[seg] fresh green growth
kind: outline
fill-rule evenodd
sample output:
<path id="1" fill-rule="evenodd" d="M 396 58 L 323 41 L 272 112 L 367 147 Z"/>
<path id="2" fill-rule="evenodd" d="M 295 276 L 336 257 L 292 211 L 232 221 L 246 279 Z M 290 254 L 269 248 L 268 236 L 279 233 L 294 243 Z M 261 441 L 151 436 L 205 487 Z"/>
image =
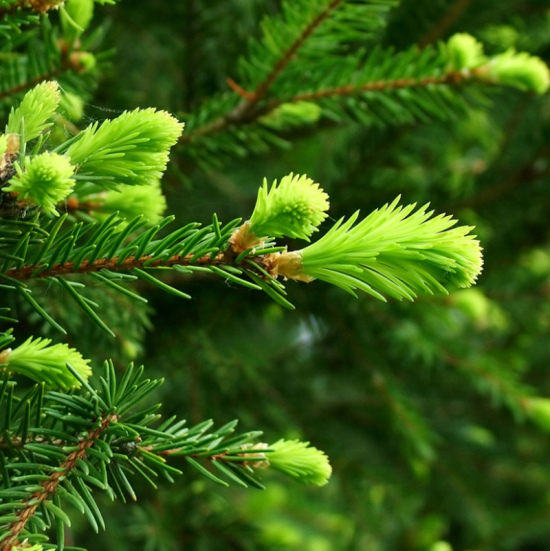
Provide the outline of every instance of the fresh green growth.
<path id="1" fill-rule="evenodd" d="M 457 222 L 449 216 L 441 215 L 431 218 L 433 211 L 427 212 L 427 205 L 413 213 L 415 204 L 406 207 L 398 206 L 399 196 L 394 202 L 376 210 L 354 227 L 359 215 L 358 211 L 346 221 L 342 218 L 319 240 L 301 251 L 275 256 L 279 274 L 289 278 L 306 280 L 320 279 L 340 287 L 353 295 L 355 289 L 360 289 L 384 301 L 383 293 L 398 299 L 406 298 L 412 301 L 419 293 L 448 292 L 445 286 L 458 287 L 469 287 L 475 282 L 482 268 L 482 255 L 479 243 L 470 232 L 473 228 L 467 226 L 453 227 Z"/>
<path id="2" fill-rule="evenodd" d="M 74 168 L 67 157 L 54 153 L 45 152 L 26 159 L 24 172 L 18 163 L 14 164 L 18 175 L 10 180 L 10 185 L 4 190 L 19 193 L 22 199 L 31 201 L 43 208 L 45 212 L 58 216 L 56 206 L 71 194 L 75 183 L 73 179 Z"/>
<path id="3" fill-rule="evenodd" d="M 120 186 L 115 190 L 106 192 L 103 197 L 98 197 L 98 212 L 109 215 L 117 212 L 121 217 L 127 220 L 131 220 L 138 216 L 143 215 L 150 225 L 154 225 L 160 222 L 167 208 L 166 199 L 162 192 L 160 181 L 157 180 L 148 185 L 140 186 Z"/>
<path id="4" fill-rule="evenodd" d="M 78 166 L 79 176 L 83 181 L 89 176 L 89 181 L 97 187 L 107 189 L 115 189 L 120 185 L 150 185 L 159 180 L 167 166 L 170 148 L 176 143 L 183 130 L 183 124 L 166 112 L 153 109 L 138 110 L 126 112 L 115 119 L 105 121 L 101 125 L 96 122 L 80 133 L 78 138 L 69 148 L 66 153 L 74 164 Z"/>
<path id="5" fill-rule="evenodd" d="M 261 244 L 269 237 L 281 237 L 285 236 L 307 240 L 327 216 L 326 212 L 329 208 L 328 195 L 312 180 L 306 176 L 294 175 L 292 173 L 282 178 L 279 184 L 275 179 L 270 189 L 266 179 L 258 193 L 257 201 L 251 218 L 233 235 L 233 244 L 235 252 L 241 252 L 247 249 Z"/>
<path id="6" fill-rule="evenodd" d="M 0 363 L 7 371 L 20 374 L 39 382 L 44 382 L 49 387 L 62 389 L 79 388 L 81 384 L 67 367 L 67 363 L 86 380 L 90 377 L 92 371 L 89 365 L 90 361 L 83 358 L 79 352 L 65 344 L 59 344 L 51 345 L 51 340 L 38 338 L 34 340 L 31 336 L 26 342 L 12 350 L 8 349 L 0 354 Z"/>
<path id="7" fill-rule="evenodd" d="M 38 85 L 28 92 L 24 97 L 20 105 L 16 108 L 12 108 L 6 129 L 6 133 L 14 133 L 23 136 L 25 141 L 29 141 L 36 138 L 50 127 L 60 100 L 60 94 L 57 82 L 53 81 L 48 81 Z"/>
<path id="8" fill-rule="evenodd" d="M 282 178 L 279 185 L 275 179 L 270 189 L 266 179 L 259 191 L 256 205 L 250 220 L 250 231 L 260 238 L 285 236 L 307 240 L 327 216 L 326 212 L 329 208 L 328 195 L 312 180 L 304 175 L 296 175 L 292 173 Z"/>
<path id="9" fill-rule="evenodd" d="M 282 439 L 269 446 L 270 451 L 265 454 L 269 463 L 269 467 L 284 474 L 292 477 L 305 484 L 310 484 L 321 486 L 327 484 L 332 473 L 332 469 L 327 456 L 321 451 L 309 445 L 309 442 L 301 442 L 297 440 L 284 440 Z"/>
<path id="10" fill-rule="evenodd" d="M 527 414 L 531 420 L 546 431 L 550 431 L 550 399 L 537 397 L 527 399 L 525 403 Z"/>
<path id="11" fill-rule="evenodd" d="M 538 94 L 544 94 L 550 86 L 550 73 L 548 67 L 539 57 L 533 56 L 523 52 L 517 53 L 515 50 L 511 49 L 506 52 L 495 57 L 491 61 L 488 67 L 488 72 L 491 78 L 496 82 L 526 90 L 534 91 Z"/>
<path id="12" fill-rule="evenodd" d="M 478 41 L 471 35 L 464 33 L 459 33 L 452 36 L 446 44 L 447 52 L 449 59 L 449 68 L 454 71 L 460 71 L 464 69 L 471 70 L 483 65 L 487 60 L 483 50 L 483 44 Z"/>
<path id="13" fill-rule="evenodd" d="M 89 26 L 93 17 L 94 7 L 94 0 L 68 0 L 61 8 L 61 22 L 64 35 L 67 40 L 71 42 L 77 39 Z"/>

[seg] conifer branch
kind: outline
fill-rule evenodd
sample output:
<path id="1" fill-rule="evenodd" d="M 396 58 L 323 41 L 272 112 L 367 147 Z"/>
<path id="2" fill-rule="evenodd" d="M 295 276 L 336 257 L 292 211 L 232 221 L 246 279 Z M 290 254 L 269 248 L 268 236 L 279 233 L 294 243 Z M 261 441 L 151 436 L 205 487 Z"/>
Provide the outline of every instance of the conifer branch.
<path id="1" fill-rule="evenodd" d="M 143 267 L 154 268 L 197 265 L 202 266 L 211 266 L 230 265 L 231 263 L 224 254 L 219 254 L 212 259 L 210 255 L 205 255 L 197 259 L 192 260 L 195 254 L 191 253 L 185 256 L 175 255 L 165 260 L 159 260 L 146 264 L 153 257 L 150 255 L 146 255 L 139 258 L 129 257 L 120 263 L 118 257 L 108 259 L 104 258 L 95 260 L 91 264 L 87 261 L 82 262 L 78 268 L 74 270 L 75 262 L 68 262 L 55 265 L 34 275 L 33 272 L 39 270 L 41 266 L 26 266 L 9 270 L 6 274 L 10 277 L 19 280 L 24 280 L 72 275 L 81 275 L 93 273 L 106 269 L 113 272 L 130 270 Z"/>
<path id="2" fill-rule="evenodd" d="M 304 29 L 302 33 L 294 43 L 284 53 L 284 54 L 267 77 L 256 89 L 250 96 L 249 104 L 240 107 L 245 111 L 249 110 L 251 106 L 264 98 L 275 81 L 282 72 L 291 61 L 298 51 L 318 27 L 330 16 L 332 12 L 340 6 L 344 0 L 332 0 L 329 5 L 312 20 Z"/>
<path id="3" fill-rule="evenodd" d="M 25 527 L 30 517 L 34 515 L 40 505 L 55 494 L 58 486 L 61 481 L 70 474 L 73 469 L 77 466 L 78 461 L 87 458 L 88 450 L 110 425 L 112 421 L 116 422 L 118 418 L 115 414 L 110 414 L 102 418 L 97 428 L 89 429 L 87 435 L 79 441 L 78 450 L 73 451 L 61 465 L 50 476 L 48 480 L 40 483 L 42 490 L 34 493 L 30 499 L 26 502 L 26 506 L 17 513 L 18 520 L 12 523 L 8 528 L 9 536 L 0 543 L 0 551 L 11 551 L 12 547 L 17 544 L 18 537 Z"/>
<path id="4" fill-rule="evenodd" d="M 371 82 L 363 84 L 343 86 L 312 92 L 306 92 L 298 94 L 289 98 L 272 101 L 266 109 L 269 112 L 286 103 L 296 103 L 302 101 L 314 101 L 326 98 L 338 96 L 347 96 L 368 91 L 380 91 L 393 90 L 407 88 L 413 88 L 426 87 L 432 85 L 458 85 L 468 80 L 468 77 L 461 73 L 452 71 L 440 76 L 432 76 L 418 79 L 414 78 L 406 78 L 384 81 Z"/>

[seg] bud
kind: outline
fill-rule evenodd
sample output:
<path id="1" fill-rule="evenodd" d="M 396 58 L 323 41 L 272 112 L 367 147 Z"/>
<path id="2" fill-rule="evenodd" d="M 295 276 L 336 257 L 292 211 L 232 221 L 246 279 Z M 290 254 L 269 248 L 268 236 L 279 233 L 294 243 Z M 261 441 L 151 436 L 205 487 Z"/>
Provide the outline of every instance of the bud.
<path id="1" fill-rule="evenodd" d="M 142 214 L 148 221 L 151 226 L 157 224 L 162 218 L 167 207 L 166 200 L 162 192 L 160 181 L 157 181 L 149 185 L 139 186 L 119 186 L 116 190 L 108 191 L 99 202 L 98 213 L 105 214 L 119 213 L 120 217 L 130 220 Z"/>
<path id="2" fill-rule="evenodd" d="M 38 338 L 33 341 L 32 337 L 17 348 L 5 350 L 0 355 L 0 362 L 8 371 L 21 374 L 39 382 L 44 382 L 48 387 L 68 389 L 81 386 L 78 381 L 67 368 L 68 363 L 85 379 L 89 379 L 92 371 L 89 365 L 90 360 L 85 360 L 79 352 L 74 349 L 69 348 L 67 344 L 58 344 L 50 346 L 51 340 Z"/>
<path id="3" fill-rule="evenodd" d="M 100 125 L 96 122 L 80 133 L 78 139 L 69 147 L 67 154 L 73 163 L 79 166 L 79 171 L 82 178 L 87 175 L 93 176 L 92 183 L 103 189 L 117 189 L 118 185 L 149 185 L 160 179 L 167 166 L 170 148 L 176 143 L 183 130 L 183 124 L 166 112 L 153 109 L 138 110 L 126 112 L 115 119 L 105 121 Z M 97 177 L 104 177 L 103 181 Z"/>
<path id="4" fill-rule="evenodd" d="M 361 222 L 355 225 L 359 211 L 345 222 L 343 218 L 320 240 L 300 251 L 269 254 L 265 261 L 272 274 L 303 281 L 320 279 L 338 286 L 355 296 L 354 289 L 360 289 L 382 300 L 386 300 L 381 292 L 400 300 L 404 298 L 413 300 L 419 292 L 431 294 L 435 291 L 447 292 L 445 285 L 460 287 L 470 287 L 476 280 L 482 268 L 482 256 L 479 242 L 469 233 L 472 228 L 465 226 L 452 228 L 457 222 L 449 216 L 440 215 L 431 219 L 432 212 L 426 212 L 427 205 L 411 215 L 415 205 L 398 207 L 399 196 L 393 203 L 376 210 Z"/>
<path id="5" fill-rule="evenodd" d="M 19 164 L 14 163 L 18 174 L 9 181 L 9 186 L 3 189 L 7 191 L 18 192 L 22 199 L 30 199 L 37 205 L 43 207 L 46 212 L 58 216 L 56 205 L 67 197 L 73 190 L 74 181 L 72 177 L 74 169 L 67 157 L 53 153 L 46 152 L 34 157 L 27 158 L 24 173 Z"/>
<path id="6" fill-rule="evenodd" d="M 94 5 L 94 0 L 67 0 L 64 7 L 61 11 L 61 21 L 64 37 L 70 42 L 76 40 L 88 27 L 93 17 Z"/>
<path id="7" fill-rule="evenodd" d="M 255 208 L 250 220 L 237 229 L 231 239 L 234 251 L 239 253 L 249 248 L 261 245 L 267 237 L 280 237 L 285 236 L 302 239 L 309 241 L 309 237 L 317 228 L 327 215 L 325 211 L 329 208 L 328 196 L 319 186 L 306 176 L 295 175 L 291 174 L 283 178 L 279 185 L 276 179 L 269 190 L 266 179 L 259 191 Z"/>
<path id="8" fill-rule="evenodd" d="M 309 446 L 309 442 L 291 441 L 281 440 L 269 446 L 270 451 L 265 454 L 267 456 L 269 467 L 286 475 L 294 478 L 305 484 L 312 484 L 320 486 L 325 485 L 328 481 L 332 473 L 332 469 L 328 459 L 324 452 Z"/>
<path id="9" fill-rule="evenodd" d="M 51 121 L 57 109 L 60 99 L 60 95 L 57 82 L 52 81 L 42 83 L 26 93 L 21 103 L 17 109 L 12 108 L 6 129 L 6 133 L 11 133 L 23 135 L 26 142 L 38 137 L 43 132 L 51 126 Z"/>
<path id="10" fill-rule="evenodd" d="M 472 36 L 465 33 L 460 33 L 452 36 L 447 43 L 446 49 L 449 59 L 449 68 L 454 71 L 457 71 L 474 69 L 484 64 L 487 60 L 483 52 L 483 45 Z"/>
<path id="11" fill-rule="evenodd" d="M 487 68 L 489 77 L 495 82 L 512 86 L 525 90 L 529 90 L 541 95 L 546 92 L 550 86 L 550 73 L 548 67 L 539 57 L 531 56 L 526 53 L 517 53 L 512 48 L 506 52 L 497 56 L 491 60 Z"/>
<path id="12" fill-rule="evenodd" d="M 541 428 L 547 431 L 550 431 L 550 399 L 544 398 L 528 398 L 525 402 L 526 411 L 530 419 L 534 422 Z"/>

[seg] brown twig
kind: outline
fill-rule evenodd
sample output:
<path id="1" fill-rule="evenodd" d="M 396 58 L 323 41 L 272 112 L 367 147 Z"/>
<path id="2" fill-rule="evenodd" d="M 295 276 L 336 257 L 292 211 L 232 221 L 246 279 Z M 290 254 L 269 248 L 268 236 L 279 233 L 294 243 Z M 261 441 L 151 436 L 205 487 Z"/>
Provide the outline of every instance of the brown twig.
<path id="1" fill-rule="evenodd" d="M 303 93 L 286 98 L 273 100 L 263 107 L 255 109 L 248 113 L 246 118 L 235 118 L 230 114 L 218 119 L 183 136 L 181 142 L 190 142 L 196 137 L 202 137 L 223 130 L 232 125 L 237 126 L 251 123 L 268 114 L 283 104 L 304 101 L 313 101 L 336 96 L 347 96 L 367 91 L 381 91 L 417 87 L 424 87 L 435 84 L 442 85 L 458 85 L 478 75 L 474 70 L 468 77 L 459 72 L 451 72 L 438 76 L 431 76 L 418 79 L 410 78 L 371 82 L 357 85 L 350 85 Z M 243 93 L 249 94 L 245 90 Z"/>
<path id="2" fill-rule="evenodd" d="M 176 255 L 164 260 L 157 260 L 145 266 L 146 261 L 151 260 L 152 256 L 146 255 L 136 259 L 132 255 L 119 264 L 118 257 L 110 259 L 98 259 L 91 263 L 84 261 L 76 270 L 73 262 L 68 262 L 61 264 L 57 264 L 33 276 L 32 273 L 41 266 L 25 266 L 8 270 L 5 274 L 15 279 L 23 280 L 81 274 L 87 274 L 96 272 L 106 269 L 112 271 L 124 271 L 136 268 L 148 267 L 147 268 L 195 265 L 203 266 L 208 265 L 213 266 L 217 266 L 230 263 L 223 254 L 218 254 L 213 260 L 209 254 L 190 262 L 194 255 L 191 253 L 185 256 Z"/>
<path id="3" fill-rule="evenodd" d="M 343 0 L 332 0 L 328 6 L 312 20 L 299 37 L 282 56 L 266 79 L 257 87 L 253 94 L 252 104 L 256 103 L 265 97 L 270 88 L 282 72 L 295 56 L 297 52 L 318 27 L 330 16 L 330 14 L 342 4 Z"/>
<path id="4" fill-rule="evenodd" d="M 469 6 L 473 0 L 456 0 L 449 10 L 443 14 L 443 15 L 432 30 L 423 36 L 418 43 L 420 47 L 424 47 L 440 39 Z"/>
<path id="5" fill-rule="evenodd" d="M 271 101 L 267 109 L 272 110 L 285 103 L 294 103 L 302 101 L 314 101 L 328 97 L 353 95 L 361 92 L 370 91 L 380 91 L 407 88 L 425 87 L 434 84 L 451 84 L 456 85 L 466 80 L 465 76 L 458 72 L 450 72 L 440 76 L 425 77 L 420 79 L 411 78 L 407 78 L 384 81 L 379 81 L 356 85 L 350 85 L 311 92 L 301 93 L 286 99 L 277 100 Z"/>
<path id="6" fill-rule="evenodd" d="M 72 470 L 76 467 L 78 461 L 86 458 L 88 450 L 109 426 L 111 422 L 116 421 L 117 417 L 114 413 L 103 418 L 97 428 L 89 430 L 85 438 L 80 440 L 78 446 L 78 450 L 73 451 L 59 467 L 50 476 L 48 480 L 40 483 L 42 489 L 34 493 L 26 503 L 25 507 L 17 512 L 18 519 L 9 526 L 7 530 L 10 535 L 0 543 L 0 551 L 11 551 L 12 547 L 16 545 L 19 536 L 25 527 L 28 521 L 35 513 L 39 506 L 49 498 L 54 495 L 60 482 L 69 475 Z"/>

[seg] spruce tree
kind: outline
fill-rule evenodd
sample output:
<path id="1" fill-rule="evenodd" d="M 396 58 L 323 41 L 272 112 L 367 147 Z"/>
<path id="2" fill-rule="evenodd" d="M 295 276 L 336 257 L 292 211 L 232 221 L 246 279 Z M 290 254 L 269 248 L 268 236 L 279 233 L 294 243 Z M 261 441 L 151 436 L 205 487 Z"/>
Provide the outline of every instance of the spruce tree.
<path id="1" fill-rule="evenodd" d="M 0 65 L 0 110 L 5 124 L 0 143 L 0 551 L 62 549 L 310 549 L 451 550 L 545 548 L 550 473 L 545 464 L 550 413 L 545 372 L 548 276 L 546 131 L 550 13 L 540 1 L 504 2 L 356 0 L 210 1 L 0 0 L 3 56 Z"/>

